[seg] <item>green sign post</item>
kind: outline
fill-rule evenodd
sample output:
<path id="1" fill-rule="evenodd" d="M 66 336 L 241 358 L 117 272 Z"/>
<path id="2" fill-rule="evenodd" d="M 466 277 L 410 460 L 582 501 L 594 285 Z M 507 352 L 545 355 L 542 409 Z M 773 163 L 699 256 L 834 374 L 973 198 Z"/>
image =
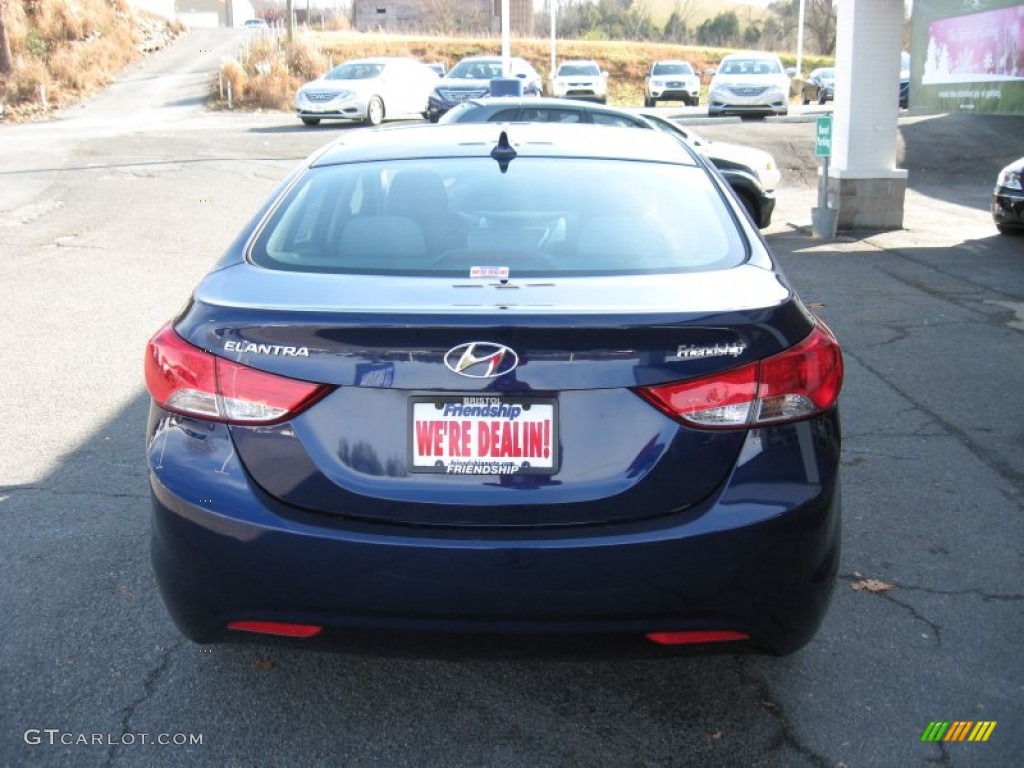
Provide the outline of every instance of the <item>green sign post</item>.
<path id="1" fill-rule="evenodd" d="M 832 144 L 832 117 L 829 115 L 816 117 L 816 139 L 815 154 L 819 157 L 830 157 Z"/>
<path id="2" fill-rule="evenodd" d="M 831 115 L 817 117 L 816 124 L 815 156 L 822 158 L 822 166 L 819 179 L 818 207 L 812 210 L 812 235 L 816 237 L 834 237 L 838 216 L 838 211 L 828 207 L 828 194 L 829 162 L 832 146 L 832 119 Z"/>

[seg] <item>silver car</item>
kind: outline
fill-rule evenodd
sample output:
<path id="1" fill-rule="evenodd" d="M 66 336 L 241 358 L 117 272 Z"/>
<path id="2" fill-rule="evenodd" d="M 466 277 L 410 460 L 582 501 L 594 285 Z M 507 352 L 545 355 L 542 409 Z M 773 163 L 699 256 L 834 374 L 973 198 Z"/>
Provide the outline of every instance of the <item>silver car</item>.
<path id="1" fill-rule="evenodd" d="M 378 125 L 386 118 L 408 116 L 424 116 L 427 108 L 427 100 L 438 79 L 436 74 L 423 64 L 411 58 L 380 57 L 351 60 L 336 67 L 320 78 L 304 85 L 298 92 L 295 99 L 296 113 L 305 125 L 313 126 L 325 119 L 362 121 L 370 125 Z"/>
<path id="2" fill-rule="evenodd" d="M 790 80 L 777 55 L 763 52 L 746 52 L 729 55 L 723 58 L 709 87 L 708 114 L 714 116 L 729 114 L 778 115 L 786 115 L 788 111 Z"/>

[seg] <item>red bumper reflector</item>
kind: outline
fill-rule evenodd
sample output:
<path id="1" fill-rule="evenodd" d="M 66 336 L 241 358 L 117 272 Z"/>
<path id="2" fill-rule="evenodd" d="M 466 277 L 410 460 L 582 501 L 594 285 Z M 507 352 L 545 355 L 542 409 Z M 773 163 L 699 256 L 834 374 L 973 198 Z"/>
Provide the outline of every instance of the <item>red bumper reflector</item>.
<path id="1" fill-rule="evenodd" d="M 654 643 L 664 645 L 699 644 L 745 640 L 749 639 L 749 635 L 741 632 L 721 630 L 710 630 L 706 631 L 653 632 L 645 636 Z"/>
<path id="2" fill-rule="evenodd" d="M 265 621 L 232 621 L 226 626 L 230 629 L 273 635 L 295 637 L 312 637 L 323 631 L 321 626 Z"/>

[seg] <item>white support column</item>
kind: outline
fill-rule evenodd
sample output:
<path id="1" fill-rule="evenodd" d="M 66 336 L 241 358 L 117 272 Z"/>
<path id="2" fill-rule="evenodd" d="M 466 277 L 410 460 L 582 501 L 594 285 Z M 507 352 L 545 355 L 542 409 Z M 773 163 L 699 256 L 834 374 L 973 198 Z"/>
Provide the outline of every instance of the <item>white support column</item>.
<path id="1" fill-rule="evenodd" d="M 838 4 L 834 117 L 829 189 L 833 207 L 839 210 L 838 229 L 897 229 L 902 227 L 907 171 L 896 168 L 897 141 L 898 89 L 903 17 L 903 0 L 849 0 Z"/>

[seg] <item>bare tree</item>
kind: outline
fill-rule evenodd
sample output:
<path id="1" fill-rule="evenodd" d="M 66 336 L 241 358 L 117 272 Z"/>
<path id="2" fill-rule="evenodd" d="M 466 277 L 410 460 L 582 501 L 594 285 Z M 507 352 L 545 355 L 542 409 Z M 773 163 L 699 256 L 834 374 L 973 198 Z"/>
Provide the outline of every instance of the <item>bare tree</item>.
<path id="1" fill-rule="evenodd" d="M 0 0 L 0 76 L 9 77 L 13 70 L 13 61 L 4 19 L 5 7 L 5 3 Z"/>
<path id="2" fill-rule="evenodd" d="M 425 12 L 424 17 L 429 31 L 445 35 L 470 32 L 474 33 L 491 32 L 484 7 L 485 3 L 468 3 L 463 0 L 423 0 L 422 6 Z"/>
<path id="3" fill-rule="evenodd" d="M 675 0 L 667 22 L 665 26 L 665 38 L 675 42 L 682 42 L 689 32 L 690 21 L 697 9 L 697 0 Z"/>
<path id="4" fill-rule="evenodd" d="M 629 39 L 639 40 L 648 38 L 652 24 L 652 13 L 648 0 L 633 0 L 622 13 L 623 21 L 628 25 L 627 32 Z"/>
<path id="5" fill-rule="evenodd" d="M 836 41 L 836 10 L 833 0 L 809 0 L 806 9 L 806 23 L 816 44 L 818 54 L 830 55 L 834 54 Z"/>

